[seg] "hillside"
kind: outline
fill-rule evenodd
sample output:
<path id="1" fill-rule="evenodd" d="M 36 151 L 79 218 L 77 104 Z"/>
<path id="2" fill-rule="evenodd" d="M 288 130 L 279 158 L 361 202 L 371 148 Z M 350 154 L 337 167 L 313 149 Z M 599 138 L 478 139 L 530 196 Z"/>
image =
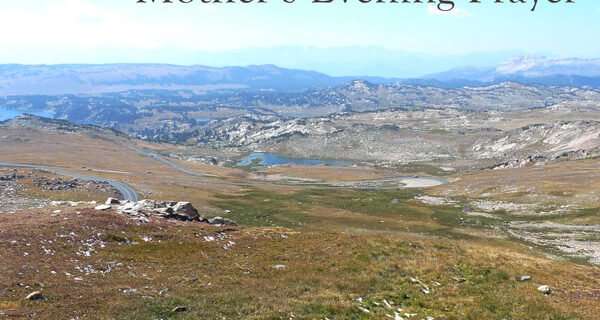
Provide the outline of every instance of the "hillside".
<path id="1" fill-rule="evenodd" d="M 268 318 L 323 319 L 381 319 L 387 316 L 398 319 L 472 318 L 476 319 L 506 317 L 537 319 L 591 319 L 599 312 L 592 287 L 598 285 L 598 270 L 527 254 L 520 249 L 508 249 L 497 245 L 467 241 L 441 241 L 404 237 L 369 236 L 299 231 L 281 228 L 215 227 L 154 219 L 142 225 L 114 212 L 100 212 L 90 208 L 67 208 L 55 216 L 47 209 L 18 212 L 29 219 L 16 219 L 17 215 L 0 215 L 0 246 L 5 263 L 0 268 L 9 280 L 0 282 L 2 315 L 12 318 L 53 318 L 58 314 L 69 318 L 168 319 L 263 319 Z M 546 296 L 535 289 L 544 284 L 552 285 L 552 295 Z M 39 301 L 25 300 L 26 295 L 39 291 Z M 523 274 L 532 277 L 532 281 L 518 281 Z"/>
<path id="2" fill-rule="evenodd" d="M 230 147 L 214 148 L 151 143 L 127 137 L 112 130 L 26 115 L 0 125 L 0 162 L 27 163 L 46 167 L 0 167 L 0 247 L 5 263 L 0 268 L 12 280 L 0 282 L 0 312 L 11 317 L 50 317 L 60 311 L 70 317 L 143 319 L 154 318 L 211 318 L 252 319 L 292 317 L 298 319 L 376 319 L 388 316 L 405 319 L 448 318 L 540 318 L 593 319 L 599 308 L 595 292 L 600 255 L 597 236 L 600 183 L 597 161 L 573 159 L 493 170 L 461 170 L 462 160 L 451 159 L 459 170 L 446 167 L 448 159 L 435 163 L 428 152 L 453 154 L 452 148 L 470 152 L 462 143 L 493 139 L 483 146 L 504 146 L 523 139 L 524 134 L 532 140 L 515 146 L 514 153 L 571 150 L 596 147 L 597 122 L 572 119 L 597 110 L 575 107 L 559 109 L 565 122 L 548 121 L 545 125 L 520 126 L 526 121 L 540 120 L 540 110 L 500 113 L 486 113 L 452 110 L 393 111 L 339 114 L 326 119 L 290 119 L 265 118 L 238 132 L 228 143 L 296 142 L 288 147 L 310 146 L 317 156 L 340 151 L 318 136 L 311 137 L 317 131 L 333 140 L 346 136 L 365 143 L 365 149 L 388 145 L 407 158 L 407 166 L 387 167 L 366 164 L 346 167 L 294 165 L 276 165 L 258 169 L 223 166 L 223 159 L 236 159 L 245 154 Z M 202 217 L 234 220 L 239 226 L 214 226 L 204 222 L 167 219 L 157 214 L 132 214 L 116 205 L 107 209 L 96 205 L 118 193 L 106 184 L 70 178 L 81 174 L 119 182 L 133 189 L 142 199 L 191 203 Z M 452 183 L 404 188 L 397 176 L 416 179 L 428 173 L 442 174 Z M 208 165 L 195 159 L 212 155 L 220 160 Z M 304 135 L 285 135 L 286 130 L 308 129 Z M 448 142 L 450 135 L 462 136 L 455 145 Z M 38 290 L 40 299 L 23 299 Z M 265 141 L 253 136 L 261 131 Z M 422 155 L 429 167 L 418 162 Z M 482 130 L 494 124 L 497 130 Z M 546 285 L 551 291 L 538 291 Z M 362 149 L 354 144 L 350 151 Z"/>

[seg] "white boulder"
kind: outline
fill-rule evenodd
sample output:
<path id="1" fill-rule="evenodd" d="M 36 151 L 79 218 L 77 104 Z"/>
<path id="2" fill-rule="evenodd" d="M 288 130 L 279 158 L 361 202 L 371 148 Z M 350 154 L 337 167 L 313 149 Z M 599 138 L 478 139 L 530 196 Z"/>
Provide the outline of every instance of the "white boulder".
<path id="1" fill-rule="evenodd" d="M 546 285 L 543 285 L 539 287 L 538 286 L 537 290 L 545 295 L 549 295 L 553 292 L 552 291 L 550 287 Z"/>

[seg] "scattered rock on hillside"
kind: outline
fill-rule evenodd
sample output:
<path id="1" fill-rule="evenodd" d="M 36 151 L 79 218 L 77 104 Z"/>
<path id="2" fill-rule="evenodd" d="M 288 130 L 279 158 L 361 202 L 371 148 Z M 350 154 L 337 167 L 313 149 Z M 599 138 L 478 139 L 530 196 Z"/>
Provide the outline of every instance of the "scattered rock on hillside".
<path id="1" fill-rule="evenodd" d="M 27 176 L 20 174 L 19 171 L 0 167 L 0 213 L 12 213 L 23 210 L 25 208 L 39 208 L 48 206 L 50 200 L 45 198 L 39 198 L 31 196 L 23 196 L 22 191 L 28 190 L 28 186 L 25 180 Z"/>
<path id="2" fill-rule="evenodd" d="M 51 191 L 71 191 L 81 189 L 93 192 L 101 192 L 113 195 L 117 195 L 121 193 L 107 182 L 101 181 L 86 181 L 78 179 L 73 179 L 67 180 L 59 177 L 53 178 L 42 176 L 32 176 L 33 183 L 36 187 Z"/>
<path id="3" fill-rule="evenodd" d="M 54 191 L 65 190 L 69 190 L 76 189 L 82 186 L 81 182 L 77 179 L 65 180 L 61 178 L 36 177 L 35 177 L 34 176 L 33 182 L 36 187 L 42 188 L 46 190 Z"/>
<path id="4" fill-rule="evenodd" d="M 0 175 L 0 181 L 14 181 L 19 180 L 24 178 L 24 176 L 20 175 L 18 175 L 18 171 L 14 170 L 13 169 L 12 173 L 4 175 Z"/>

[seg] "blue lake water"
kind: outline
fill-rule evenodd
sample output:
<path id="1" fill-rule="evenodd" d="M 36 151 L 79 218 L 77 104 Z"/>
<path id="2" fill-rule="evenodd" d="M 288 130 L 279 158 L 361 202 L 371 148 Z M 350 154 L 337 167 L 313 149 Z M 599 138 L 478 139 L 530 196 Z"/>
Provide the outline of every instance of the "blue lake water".
<path id="1" fill-rule="evenodd" d="M 353 165 L 350 163 L 339 161 L 319 160 L 313 159 L 302 159 L 290 158 L 268 153 L 252 153 L 246 157 L 240 162 L 236 166 L 246 166 L 251 164 L 256 159 L 260 159 L 260 162 L 258 166 L 254 166 L 253 168 L 259 168 L 271 165 L 296 164 L 301 165 L 318 165 L 341 166 L 349 166 Z"/>
<path id="2" fill-rule="evenodd" d="M 0 121 L 3 121 L 17 117 L 22 114 L 26 113 L 48 118 L 53 118 L 53 114 L 40 110 L 16 110 L 12 109 L 0 108 Z"/>
<path id="3" fill-rule="evenodd" d="M 196 120 L 195 118 L 196 122 L 200 123 L 204 123 L 212 121 L 214 119 L 208 118 L 196 118 Z"/>

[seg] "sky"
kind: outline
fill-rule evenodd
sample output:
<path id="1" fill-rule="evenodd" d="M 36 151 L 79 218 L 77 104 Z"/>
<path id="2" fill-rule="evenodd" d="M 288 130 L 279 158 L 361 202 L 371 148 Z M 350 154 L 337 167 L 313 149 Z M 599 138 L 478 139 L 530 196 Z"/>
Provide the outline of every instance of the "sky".
<path id="1" fill-rule="evenodd" d="M 552 4 L 547 0 L 538 0 L 536 11 L 530 12 L 534 0 L 526 0 L 526 4 L 497 4 L 492 0 L 481 0 L 482 4 L 472 4 L 467 0 L 455 0 L 457 8 L 447 13 L 438 10 L 435 5 L 423 3 L 361 3 L 357 0 L 335 0 L 331 3 L 311 3 L 307 0 L 298 0 L 290 5 L 281 0 L 269 0 L 265 3 L 215 3 L 207 4 L 194 0 L 188 4 L 138 3 L 134 0 L 28 0 L 24 1 L 0 1 L 0 63 L 48 64 L 76 63 L 153 62 L 180 64 L 203 64 L 204 60 L 218 64 L 244 65 L 259 61 L 282 61 L 280 47 L 287 47 L 320 49 L 353 47 L 366 48 L 434 57 L 479 55 L 488 53 L 527 54 L 567 57 L 600 57 L 600 2 L 591 0 L 577 0 L 572 4 Z M 251 50 L 262 48 L 253 58 L 244 59 L 246 50 Z M 214 59 L 221 54 L 230 54 L 230 60 Z M 255 59 L 258 53 L 263 59 Z"/>

